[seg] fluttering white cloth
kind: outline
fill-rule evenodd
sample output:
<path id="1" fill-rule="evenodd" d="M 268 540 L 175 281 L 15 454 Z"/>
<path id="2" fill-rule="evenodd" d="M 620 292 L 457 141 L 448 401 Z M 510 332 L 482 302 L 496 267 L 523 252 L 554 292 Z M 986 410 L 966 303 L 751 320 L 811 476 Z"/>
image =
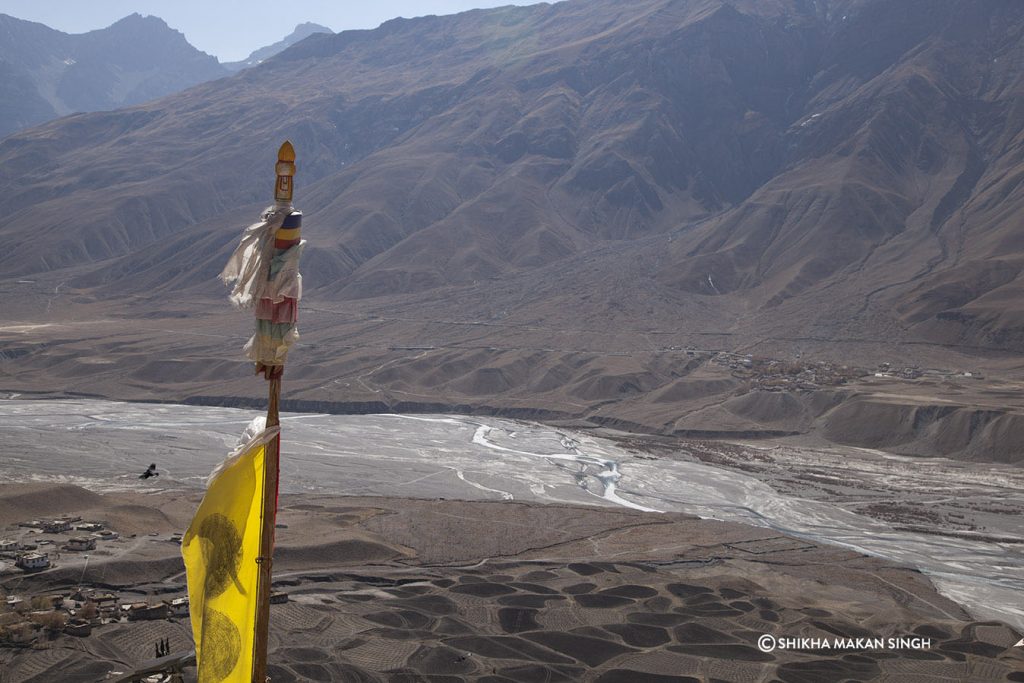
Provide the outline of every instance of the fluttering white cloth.
<path id="1" fill-rule="evenodd" d="M 228 299 L 238 308 L 251 309 L 259 299 L 264 298 L 270 285 L 269 270 L 274 250 L 274 236 L 292 209 L 270 206 L 262 213 L 260 221 L 251 225 L 245 230 L 239 243 L 220 275 L 220 279 L 232 288 Z"/>

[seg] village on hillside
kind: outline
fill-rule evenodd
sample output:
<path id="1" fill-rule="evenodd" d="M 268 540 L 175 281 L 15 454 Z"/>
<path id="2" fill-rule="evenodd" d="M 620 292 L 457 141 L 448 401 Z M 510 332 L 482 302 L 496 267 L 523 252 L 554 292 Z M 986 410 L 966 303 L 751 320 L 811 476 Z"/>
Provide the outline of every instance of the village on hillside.
<path id="1" fill-rule="evenodd" d="M 13 591 L 0 589 L 0 646 L 29 646 L 62 633 L 75 636 L 88 636 L 96 626 L 115 622 L 188 617 L 188 598 L 183 596 L 152 603 L 144 601 L 123 602 L 117 593 L 82 584 L 61 592 L 53 591 L 39 595 L 22 595 Z M 103 522 L 83 520 L 75 515 L 51 518 L 24 521 L 0 533 L 0 579 L 15 573 L 38 573 L 63 567 L 81 565 L 83 580 L 90 556 L 113 556 L 112 546 L 127 542 Z M 180 543 L 181 535 L 176 533 L 168 541 Z"/>
<path id="2" fill-rule="evenodd" d="M 86 572 L 90 559 L 114 556 L 139 540 L 180 544 L 182 536 L 178 533 L 162 537 L 154 533 L 140 540 L 135 533 L 124 537 L 101 521 L 88 521 L 76 516 L 60 516 L 52 518 L 27 520 L 0 531 L 0 580 L 64 569 L 82 570 L 75 585 L 63 590 L 51 590 L 35 595 L 18 592 L 19 581 L 3 581 L 7 588 L 0 586 L 0 647 L 27 647 L 38 646 L 63 634 L 84 637 L 91 635 L 94 629 L 109 624 L 138 621 L 188 618 L 190 601 L 185 594 L 154 600 L 119 593 L 107 586 L 95 586 L 87 579 Z M 287 594 L 273 595 L 274 602 L 287 601 Z M 171 654 L 160 650 L 160 643 L 154 645 L 154 655 Z"/>

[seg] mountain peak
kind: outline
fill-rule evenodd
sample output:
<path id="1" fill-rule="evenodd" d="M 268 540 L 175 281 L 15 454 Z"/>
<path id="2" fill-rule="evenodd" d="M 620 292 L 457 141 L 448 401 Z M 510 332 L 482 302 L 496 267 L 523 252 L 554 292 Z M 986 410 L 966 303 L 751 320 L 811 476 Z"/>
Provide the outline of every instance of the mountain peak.
<path id="1" fill-rule="evenodd" d="M 12 104 L 0 108 L 0 137 L 20 129 L 74 112 L 107 110 L 164 96 L 226 73 L 215 58 L 194 48 L 181 32 L 171 28 L 162 18 L 133 13 L 104 28 L 77 34 L 68 34 L 37 23 L 0 15 L 0 61 L 4 66 L 0 79 L 0 99 Z"/>
<path id="2" fill-rule="evenodd" d="M 302 37 L 316 33 L 334 33 L 331 29 L 325 26 L 312 22 L 305 22 L 297 24 L 291 36 L 302 36 Z"/>
<path id="3" fill-rule="evenodd" d="M 321 33 L 332 34 L 334 33 L 330 28 L 311 22 L 304 22 L 296 25 L 292 33 L 274 44 L 255 50 L 244 61 L 224 63 L 225 67 L 234 70 L 238 70 L 255 66 L 314 34 Z"/>
<path id="4" fill-rule="evenodd" d="M 110 26 L 109 29 L 117 27 L 135 27 L 144 26 L 156 28 L 170 28 L 168 24 L 161 18 L 153 15 L 143 15 L 137 12 L 127 15 Z"/>

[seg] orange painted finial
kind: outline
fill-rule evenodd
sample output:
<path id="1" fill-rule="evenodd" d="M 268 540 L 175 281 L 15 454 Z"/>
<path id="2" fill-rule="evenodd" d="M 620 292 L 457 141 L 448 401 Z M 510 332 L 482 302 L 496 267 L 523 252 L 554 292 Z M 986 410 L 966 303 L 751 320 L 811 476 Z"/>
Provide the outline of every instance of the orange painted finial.
<path id="1" fill-rule="evenodd" d="M 286 140 L 279 149 L 278 156 L 278 161 L 287 161 L 294 162 L 296 158 L 294 148 L 290 141 Z"/>
<path id="2" fill-rule="evenodd" d="M 293 196 L 293 177 L 296 171 L 295 161 L 296 157 L 292 144 L 286 140 L 279 149 L 276 170 L 277 177 L 275 191 L 275 199 L 278 204 L 287 206 L 291 204 Z"/>

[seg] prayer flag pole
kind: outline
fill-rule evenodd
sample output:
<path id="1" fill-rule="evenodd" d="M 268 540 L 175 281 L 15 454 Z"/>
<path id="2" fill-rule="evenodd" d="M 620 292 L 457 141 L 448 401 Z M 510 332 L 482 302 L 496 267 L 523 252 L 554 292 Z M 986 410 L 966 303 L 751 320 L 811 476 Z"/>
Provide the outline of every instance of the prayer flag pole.
<path id="1" fill-rule="evenodd" d="M 264 477 L 259 558 L 258 593 L 253 656 L 253 683 L 265 683 L 269 632 L 269 612 L 279 475 L 280 437 L 279 432 L 267 446 Z M 274 258 L 271 262 L 268 277 L 273 279 L 280 271 L 275 260 L 284 252 L 300 245 L 301 212 L 292 210 L 293 178 L 296 170 L 294 148 L 287 140 L 279 149 L 276 169 L 275 202 L 277 211 L 285 214 L 281 226 L 274 234 Z M 297 297 L 264 296 L 257 304 L 257 328 L 253 347 L 260 347 L 260 336 L 279 342 L 293 331 L 297 316 Z M 268 407 L 266 424 L 268 428 L 279 425 L 279 405 L 284 362 L 284 354 L 276 354 L 272 358 L 256 355 L 256 373 L 265 375 L 269 385 Z"/>
<path id="2" fill-rule="evenodd" d="M 265 457 L 262 515 L 260 546 L 258 584 L 258 598 L 256 615 L 253 660 L 253 683 L 264 683 L 268 680 L 266 674 L 269 631 L 269 611 L 272 574 L 273 552 L 279 470 L 280 446 L 279 432 L 267 446 Z M 278 376 L 269 380 L 269 397 L 267 419 L 267 427 L 280 425 L 278 411 L 281 381 Z"/>
<path id="3" fill-rule="evenodd" d="M 266 683 L 270 596 L 280 460 L 279 408 L 282 376 L 289 348 L 298 340 L 297 313 L 302 288 L 298 265 L 305 242 L 300 237 L 302 214 L 292 208 L 292 184 L 295 171 L 295 152 L 287 140 L 277 152 L 275 203 L 261 213 L 260 220 L 247 228 L 219 277 L 232 288 L 229 299 L 238 308 L 255 310 L 255 332 L 243 350 L 269 384 L 268 413 L 250 422 L 235 450 L 215 468 L 208 481 L 207 491 L 182 541 L 182 553 L 187 571 L 191 618 L 199 680 L 229 683 Z"/>
<path id="4" fill-rule="evenodd" d="M 238 683 L 266 683 L 266 661 L 270 616 L 270 586 L 273 579 L 273 531 L 278 505 L 278 484 L 281 460 L 281 382 L 289 349 L 298 339 L 299 299 L 303 298 L 299 261 L 305 242 L 301 239 L 302 213 L 292 208 L 292 181 L 295 175 L 295 150 L 287 139 L 278 152 L 274 204 L 261 212 L 259 221 L 247 227 L 219 277 L 231 290 L 229 301 L 240 308 L 256 308 L 256 331 L 245 347 L 246 355 L 256 363 L 256 374 L 266 378 L 269 391 L 266 418 L 253 419 L 236 450 L 211 473 L 203 501 L 184 537 L 181 550 L 188 573 L 188 587 L 199 680 Z"/>

